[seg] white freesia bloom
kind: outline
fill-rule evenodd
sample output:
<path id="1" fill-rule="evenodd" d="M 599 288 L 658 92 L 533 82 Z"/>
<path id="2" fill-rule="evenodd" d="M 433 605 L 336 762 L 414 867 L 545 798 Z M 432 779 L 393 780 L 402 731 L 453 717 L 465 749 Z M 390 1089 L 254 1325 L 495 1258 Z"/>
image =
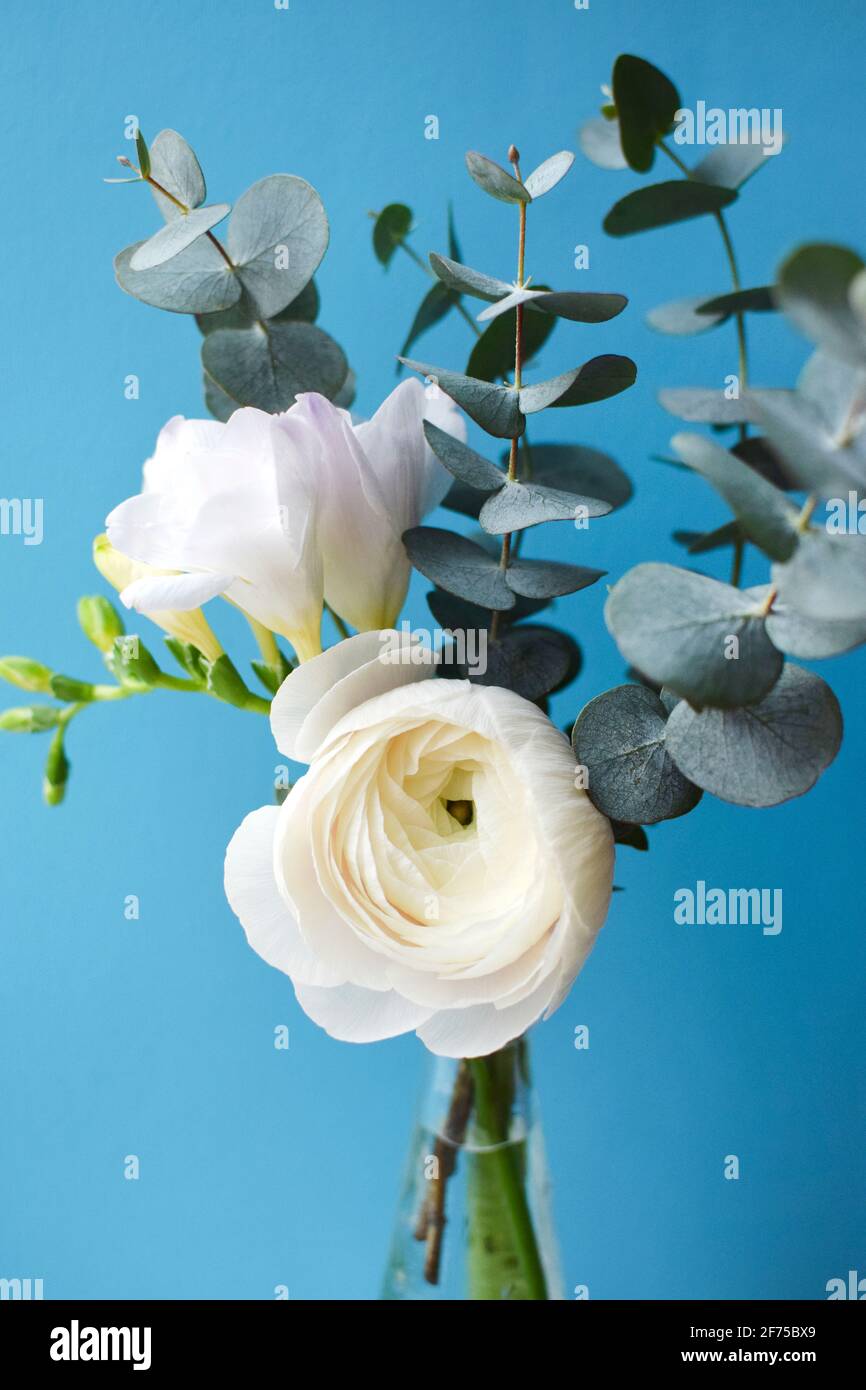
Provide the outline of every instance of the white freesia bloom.
<path id="1" fill-rule="evenodd" d="M 117 507 L 106 520 L 108 538 L 121 553 L 146 564 L 183 573 L 140 579 L 121 591 L 122 601 L 139 611 L 191 609 L 218 595 L 226 596 L 257 622 L 289 639 L 302 660 L 319 652 L 323 588 L 322 566 L 317 534 L 319 487 L 309 461 L 314 449 L 306 422 L 289 412 L 281 418 L 247 407 L 236 412 L 227 423 L 173 418 L 161 431 L 154 456 L 145 463 L 143 492 Z"/>
<path id="2" fill-rule="evenodd" d="M 400 536 L 442 500 L 451 479 L 427 445 L 421 424 L 426 416 L 458 436 L 466 433 L 463 418 L 438 388 L 425 389 L 414 379 L 397 386 L 370 421 L 354 426 L 349 414 L 314 393 L 301 395 L 289 411 L 276 417 L 252 408 L 240 409 L 225 423 L 174 418 L 161 431 L 154 456 L 145 464 L 143 492 L 118 506 L 106 520 L 112 546 L 132 559 L 174 574 L 141 578 L 122 591 L 123 602 L 141 612 L 192 609 L 221 594 L 256 621 L 288 638 L 302 661 L 319 652 L 323 594 L 342 618 L 362 630 L 394 624 L 404 599 L 411 569 Z"/>
<path id="3" fill-rule="evenodd" d="M 383 633 L 366 633 L 339 644 L 289 675 L 274 700 L 271 726 L 282 753 L 311 764 L 280 808 L 265 807 L 249 815 L 231 840 L 226 859 L 226 892 L 252 946 L 265 960 L 291 977 L 301 1007 L 334 1037 L 357 1042 L 378 1040 L 414 1029 L 432 1052 L 453 1057 L 485 1055 L 503 1046 L 563 1000 L 604 922 L 611 894 L 613 841 L 610 825 L 575 784 L 575 760 L 568 742 L 537 707 L 504 689 L 430 678 L 430 662 L 381 661 Z"/>

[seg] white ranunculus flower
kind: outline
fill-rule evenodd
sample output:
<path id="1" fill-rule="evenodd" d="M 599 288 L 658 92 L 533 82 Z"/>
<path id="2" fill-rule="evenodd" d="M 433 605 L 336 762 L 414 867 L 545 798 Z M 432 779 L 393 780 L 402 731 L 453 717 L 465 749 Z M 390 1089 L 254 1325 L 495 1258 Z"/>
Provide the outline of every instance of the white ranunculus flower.
<path id="1" fill-rule="evenodd" d="M 193 609 L 222 594 L 264 626 L 288 638 L 302 661 L 319 652 L 323 594 L 341 617 L 362 631 L 395 623 L 408 586 L 410 567 L 400 536 L 443 499 L 452 479 L 427 446 L 422 426 L 425 417 L 463 438 L 466 423 L 444 394 L 413 379 L 398 385 L 369 422 L 354 425 L 349 414 L 315 393 L 301 395 L 287 413 L 273 416 L 252 408 L 240 409 L 225 423 L 174 418 L 161 431 L 154 456 L 145 464 L 143 492 L 118 506 L 106 520 L 110 544 L 129 558 L 175 574 L 142 578 L 122 591 L 123 602 L 141 612 Z"/>
<path id="2" fill-rule="evenodd" d="M 282 753 L 311 764 L 281 807 L 265 807 L 249 815 L 231 840 L 226 859 L 226 892 L 251 944 L 266 961 L 291 976 L 301 1007 L 334 1037 L 357 1042 L 378 1040 L 414 1029 L 432 1052 L 453 1057 L 485 1055 L 503 1046 L 563 1000 L 594 942 L 609 906 L 614 849 L 610 825 L 575 784 L 575 760 L 568 742 L 537 707 L 505 689 L 430 678 L 430 662 L 381 661 L 384 634 L 366 633 L 342 642 L 289 675 L 274 700 L 271 725 Z"/>

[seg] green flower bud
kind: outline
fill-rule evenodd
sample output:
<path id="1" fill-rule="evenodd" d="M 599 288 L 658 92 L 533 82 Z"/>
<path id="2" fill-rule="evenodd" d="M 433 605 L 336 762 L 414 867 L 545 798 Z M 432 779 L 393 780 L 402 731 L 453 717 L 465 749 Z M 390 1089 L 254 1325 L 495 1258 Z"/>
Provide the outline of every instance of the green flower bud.
<path id="1" fill-rule="evenodd" d="M 101 595 L 80 597 L 77 607 L 78 620 L 86 636 L 103 652 L 108 652 L 113 646 L 116 638 L 124 635 L 125 627 L 122 618 L 111 602 Z"/>
<path id="2" fill-rule="evenodd" d="M 245 708 L 250 693 L 243 680 L 228 656 L 224 654 L 210 666 L 208 674 L 208 689 L 224 701 L 240 708 Z"/>
<path id="3" fill-rule="evenodd" d="M 65 753 L 64 742 L 65 728 L 61 726 L 56 731 L 51 742 L 45 768 L 43 784 L 43 798 L 49 806 L 56 806 L 63 801 L 70 768 L 69 762 Z"/>
<path id="4" fill-rule="evenodd" d="M 51 680 L 51 691 L 58 698 L 68 703 L 90 702 L 93 698 L 94 688 L 92 683 L 82 681 L 60 674 L 55 674 Z"/>
<path id="5" fill-rule="evenodd" d="M 153 657 L 140 639 L 134 635 L 124 635 L 116 639 L 109 657 L 109 665 L 116 677 L 124 684 L 132 684 L 149 687 L 157 683 L 161 672 Z"/>
<path id="6" fill-rule="evenodd" d="M 50 693 L 52 673 L 46 666 L 28 657 L 9 656 L 0 658 L 0 678 L 21 689 L 32 692 Z"/>
<path id="7" fill-rule="evenodd" d="M 0 731 L 32 733 L 44 732 L 57 727 L 61 711 L 54 706 L 44 705 L 10 708 L 0 712 Z"/>

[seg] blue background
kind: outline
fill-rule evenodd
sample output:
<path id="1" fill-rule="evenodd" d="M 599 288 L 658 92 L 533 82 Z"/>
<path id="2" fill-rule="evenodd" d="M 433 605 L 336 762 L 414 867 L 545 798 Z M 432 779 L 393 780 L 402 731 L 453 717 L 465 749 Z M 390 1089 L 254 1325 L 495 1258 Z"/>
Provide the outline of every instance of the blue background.
<path id="1" fill-rule="evenodd" d="M 426 283 L 403 255 L 384 273 L 371 254 L 368 210 L 401 199 L 415 209 L 417 250 L 445 249 L 445 203 L 453 198 L 465 260 L 502 277 L 514 275 L 514 210 L 484 198 L 462 168 L 467 147 L 501 159 L 514 139 L 526 169 L 574 140 L 620 50 L 647 55 L 677 79 L 685 103 L 782 107 L 789 144 L 746 188 L 729 217 L 746 284 L 761 284 L 799 239 L 856 240 L 863 227 L 862 10 L 848 3 L 595 0 L 581 13 L 567 0 L 441 0 L 433 7 L 390 0 L 293 0 L 285 13 L 266 0 L 24 6 L 5 9 L 2 82 L 5 203 L 2 494 L 45 498 L 45 543 L 0 537 L 0 651 L 30 653 L 77 675 L 97 677 L 99 661 L 74 624 L 76 596 L 103 588 L 89 561 L 89 544 L 111 506 L 137 489 L 140 466 L 170 414 L 202 415 L 195 324 L 136 303 L 113 284 L 112 254 L 159 224 L 143 189 L 107 187 L 130 113 L 151 137 L 164 125 L 183 131 L 201 157 L 212 198 L 231 200 L 257 178 L 280 169 L 308 177 L 323 194 L 333 233 L 320 277 L 324 324 L 345 347 L 361 381 L 357 409 L 370 413 L 394 384 L 393 358 Z M 281 1282 L 299 1299 L 376 1297 L 424 1053 L 414 1036 L 365 1048 L 336 1044 L 303 1017 L 288 983 L 250 951 L 221 893 L 223 848 L 244 813 L 268 800 L 277 757 L 264 721 L 202 699 L 162 694 L 88 712 L 71 730 L 72 786 L 61 810 L 39 802 L 44 740 L 3 736 L 0 829 L 4 869 L 0 942 L 0 1276 L 44 1277 L 46 1297 L 270 1298 Z M 774 810 L 747 811 L 706 799 L 694 814 L 652 831 L 649 855 L 621 851 L 611 918 L 569 1001 L 533 1037 L 568 1285 L 588 1284 L 591 1297 L 823 1298 L 827 1279 L 865 1268 L 862 770 L 864 652 L 822 664 L 843 705 L 848 730 L 841 756 L 809 796 Z M 656 337 L 643 323 L 646 310 L 670 298 L 728 288 L 719 237 L 711 219 L 618 242 L 601 233 L 602 214 L 637 178 L 598 170 L 580 157 L 566 183 L 531 212 L 527 270 L 558 287 L 625 291 L 632 301 L 624 316 L 600 328 L 560 325 L 537 365 L 546 376 L 602 351 L 629 353 L 640 365 L 637 387 L 613 402 L 545 416 L 533 436 L 607 448 L 637 481 L 635 501 L 581 539 L 581 559 L 618 575 L 641 559 L 681 559 L 669 531 L 720 524 L 726 511 L 701 483 L 648 459 L 666 447 L 674 423 L 654 402 L 660 385 L 717 384 L 736 366 L 732 326 L 686 341 Z M 709 885 L 783 888 L 784 929 L 774 938 L 753 927 L 681 927 L 673 922 L 673 891 L 703 878 Z M 560 724 L 623 676 L 623 663 L 602 622 L 603 585 L 559 603 L 556 615 L 585 645 L 585 673 L 555 704 Z M 790 385 L 808 346 L 769 315 L 750 322 L 754 381 Z M 423 358 L 461 367 L 468 351 L 469 329 L 455 316 L 423 342 Z M 529 554 L 564 553 L 579 543 L 567 526 L 533 533 Z M 242 628 L 212 614 L 240 661 L 252 654 Z M 424 583 L 415 581 L 408 616 L 425 622 Z M 591 270 L 574 271 L 575 244 L 590 244 Z M 140 1181 L 123 1180 L 123 1157 L 140 1156 Z M 740 1156 L 740 1181 L 722 1178 L 726 1154 Z M 290 1051 L 273 1049 L 275 1025 L 290 1026 Z M 574 1027 L 589 1024 L 591 1049 L 574 1050 Z M 140 400 L 123 398 L 126 374 L 140 375 Z M 124 920 L 126 895 L 140 896 L 140 921 Z M 440 140 L 424 139 L 426 115 L 439 116 Z M 762 583 L 766 568 L 753 554 L 746 578 Z"/>

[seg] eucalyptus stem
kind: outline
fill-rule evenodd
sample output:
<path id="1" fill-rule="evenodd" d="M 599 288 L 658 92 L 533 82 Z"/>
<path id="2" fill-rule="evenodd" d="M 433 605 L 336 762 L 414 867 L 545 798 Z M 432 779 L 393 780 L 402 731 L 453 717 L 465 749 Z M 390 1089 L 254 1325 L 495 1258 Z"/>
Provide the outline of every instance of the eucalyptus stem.
<path id="1" fill-rule="evenodd" d="M 192 209 L 174 195 L 150 174 L 144 175 L 141 169 L 125 157 L 118 157 L 118 161 L 123 165 L 134 170 L 140 178 L 172 203 L 185 216 L 189 214 Z M 225 248 L 212 231 L 208 230 L 205 235 L 215 247 L 231 270 L 235 271 L 236 267 Z"/>

